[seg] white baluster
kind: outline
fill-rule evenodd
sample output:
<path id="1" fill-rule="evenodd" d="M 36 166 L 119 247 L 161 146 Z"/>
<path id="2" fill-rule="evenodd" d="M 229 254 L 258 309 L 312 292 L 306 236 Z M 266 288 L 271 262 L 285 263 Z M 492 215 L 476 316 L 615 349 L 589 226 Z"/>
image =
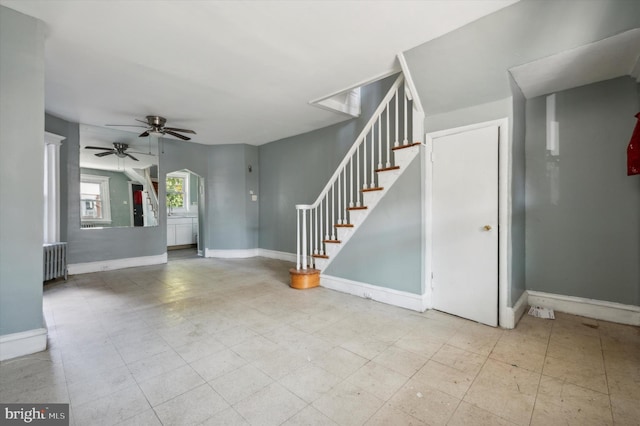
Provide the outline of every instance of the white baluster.
<path id="1" fill-rule="evenodd" d="M 398 99 L 399 93 L 398 89 L 396 89 L 395 94 L 395 136 L 394 147 L 398 147 L 399 145 L 399 112 Z"/>
<path id="2" fill-rule="evenodd" d="M 374 123 L 371 130 L 371 136 L 372 134 L 371 143 L 371 179 L 370 188 L 374 188 L 375 186 L 375 132 L 375 123 Z"/>
<path id="3" fill-rule="evenodd" d="M 382 133 L 382 115 L 378 120 L 378 169 L 379 169 L 383 168 L 382 163 L 382 146 L 383 142 Z"/>
<path id="4" fill-rule="evenodd" d="M 350 200 L 349 207 L 354 207 L 354 201 L 353 192 L 354 185 L 353 164 L 353 157 L 354 159 L 353 155 L 350 160 Z"/>
<path id="5" fill-rule="evenodd" d="M 327 190 L 327 193 L 325 197 L 325 214 L 326 212 L 325 221 L 325 228 L 326 226 L 325 235 L 325 240 L 329 239 L 330 235 L 329 234 L 330 219 L 329 210 L 329 193 Z"/>
<path id="6" fill-rule="evenodd" d="M 297 207 L 296 210 L 296 223 L 297 221 L 296 227 L 297 231 L 296 238 L 296 270 L 300 270 L 301 266 L 300 259 L 301 250 L 300 249 L 300 231 L 301 233 L 300 226 L 300 211 Z"/>
<path id="7" fill-rule="evenodd" d="M 338 197 L 337 204 L 338 218 L 337 222 L 338 224 L 342 224 L 342 193 L 341 180 L 342 182 L 342 174 L 341 172 L 338 176 L 337 181 L 337 186 L 338 190 L 337 199 Z"/>
<path id="8" fill-rule="evenodd" d="M 360 188 L 360 161 L 359 152 L 360 146 L 359 144 L 356 150 L 356 155 L 355 155 L 357 163 L 357 173 L 356 178 L 357 188 Z M 356 207 L 360 207 L 360 197 L 359 193 L 356 193 L 356 198 L 357 196 L 356 203 Z"/>
<path id="9" fill-rule="evenodd" d="M 305 270 L 307 269 L 307 240 L 306 217 L 306 210 L 303 210 L 302 213 L 302 269 Z"/>
<path id="10" fill-rule="evenodd" d="M 391 155 L 390 144 L 390 127 L 389 129 L 390 123 L 389 114 L 390 114 L 389 110 L 390 110 L 389 104 L 388 103 L 386 110 L 386 149 L 386 159 L 387 157 L 386 166 L 384 166 L 388 168 L 391 166 L 390 159 Z"/>
<path id="11" fill-rule="evenodd" d="M 365 134 L 365 137 L 363 141 L 364 150 L 363 163 L 364 170 L 363 177 L 363 189 L 366 189 L 368 186 L 366 180 L 367 182 L 367 139 Z"/>
<path id="12" fill-rule="evenodd" d="M 404 89 L 404 97 L 403 95 L 404 101 L 404 134 L 403 145 L 407 145 L 408 143 L 408 107 L 407 92 L 407 88 L 405 84 Z"/>
<path id="13" fill-rule="evenodd" d="M 343 203 L 344 207 L 343 212 L 343 222 L 341 223 L 346 224 L 347 222 L 347 169 L 345 165 L 343 178 L 344 192 L 344 198 Z"/>
<path id="14" fill-rule="evenodd" d="M 336 203 L 335 202 L 335 187 L 331 187 L 330 191 L 331 193 L 331 223 L 329 224 L 331 231 L 331 240 L 335 240 L 335 226 L 334 226 L 336 222 L 335 219 L 336 208 L 335 207 Z"/>

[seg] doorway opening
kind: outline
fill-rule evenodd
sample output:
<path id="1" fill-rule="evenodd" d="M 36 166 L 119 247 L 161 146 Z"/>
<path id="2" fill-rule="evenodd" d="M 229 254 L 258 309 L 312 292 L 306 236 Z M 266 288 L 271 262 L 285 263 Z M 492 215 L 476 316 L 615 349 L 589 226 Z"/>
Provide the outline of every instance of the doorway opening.
<path id="1" fill-rule="evenodd" d="M 169 253 L 169 259 L 190 257 L 203 256 L 202 231 L 202 214 L 204 206 L 203 178 L 187 169 L 183 169 L 167 173 L 165 181 L 166 193 L 167 223 L 167 249 Z"/>

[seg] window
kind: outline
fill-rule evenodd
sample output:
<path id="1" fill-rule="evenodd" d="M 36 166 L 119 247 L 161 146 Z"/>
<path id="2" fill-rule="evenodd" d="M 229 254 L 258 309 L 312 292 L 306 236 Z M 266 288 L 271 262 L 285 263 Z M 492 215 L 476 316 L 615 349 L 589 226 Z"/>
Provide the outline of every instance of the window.
<path id="1" fill-rule="evenodd" d="M 111 223 L 111 212 L 109 196 L 109 177 L 103 176 L 81 174 L 80 190 L 81 218 L 82 222 L 90 222 Z"/>
<path id="2" fill-rule="evenodd" d="M 170 212 L 179 212 L 188 211 L 189 203 L 189 173 L 181 172 L 168 173 L 166 179 L 166 190 L 167 206 Z"/>

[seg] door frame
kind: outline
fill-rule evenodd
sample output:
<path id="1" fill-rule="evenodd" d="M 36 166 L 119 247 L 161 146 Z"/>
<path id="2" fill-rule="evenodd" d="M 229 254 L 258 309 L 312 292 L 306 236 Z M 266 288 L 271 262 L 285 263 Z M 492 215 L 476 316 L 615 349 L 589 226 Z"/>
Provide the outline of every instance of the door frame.
<path id="1" fill-rule="evenodd" d="M 424 160 L 425 167 L 423 199 L 425 222 L 423 239 L 425 256 L 424 269 L 424 297 L 426 308 L 433 309 L 433 298 L 432 285 L 433 263 L 432 255 L 433 217 L 432 205 L 433 193 L 433 164 L 431 160 L 434 139 L 497 125 L 499 130 L 498 153 L 498 277 L 498 327 L 513 328 L 514 324 L 508 313 L 508 298 L 510 283 L 511 236 L 511 145 L 509 135 L 509 119 L 505 118 L 427 133 L 425 139 L 426 146 Z"/>

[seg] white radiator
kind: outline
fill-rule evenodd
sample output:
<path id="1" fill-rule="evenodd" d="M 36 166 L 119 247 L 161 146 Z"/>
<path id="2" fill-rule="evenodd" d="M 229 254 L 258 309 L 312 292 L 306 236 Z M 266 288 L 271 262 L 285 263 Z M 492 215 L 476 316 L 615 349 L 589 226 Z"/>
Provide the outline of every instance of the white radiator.
<path id="1" fill-rule="evenodd" d="M 67 242 L 56 242 L 56 243 L 43 244 L 44 260 L 44 268 L 43 281 L 54 279 L 60 277 L 64 277 L 65 281 L 67 278 Z"/>

